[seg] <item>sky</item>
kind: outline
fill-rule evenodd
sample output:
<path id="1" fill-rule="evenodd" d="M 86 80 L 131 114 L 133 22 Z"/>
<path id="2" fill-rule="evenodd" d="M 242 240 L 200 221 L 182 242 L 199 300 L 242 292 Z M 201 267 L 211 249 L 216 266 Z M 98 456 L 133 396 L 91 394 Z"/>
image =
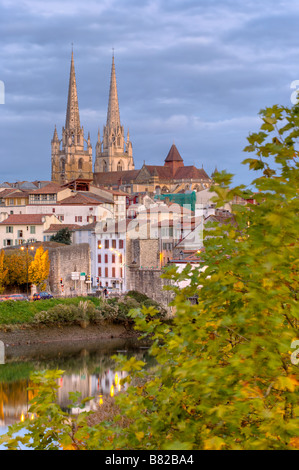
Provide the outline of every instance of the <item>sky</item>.
<path id="1" fill-rule="evenodd" d="M 0 105 L 0 182 L 51 180 L 51 141 L 56 124 L 59 137 L 65 122 L 72 44 L 74 55 L 81 124 L 84 128 L 85 136 L 90 132 L 94 158 L 98 129 L 101 133 L 106 122 L 112 55 L 114 51 L 121 121 L 132 142 L 135 168 L 141 168 L 142 163 L 163 165 L 171 145 L 175 143 L 186 165 L 202 166 L 210 177 L 216 167 L 234 174 L 234 183 L 247 185 L 255 177 L 242 162 L 248 155 L 243 152 L 249 133 L 257 131 L 261 123 L 258 114 L 260 109 L 277 104 L 291 106 L 291 83 L 299 78 L 299 2 L 294 0 L 120 0 L 0 0 L 0 81 L 5 85 L 5 103 Z"/>

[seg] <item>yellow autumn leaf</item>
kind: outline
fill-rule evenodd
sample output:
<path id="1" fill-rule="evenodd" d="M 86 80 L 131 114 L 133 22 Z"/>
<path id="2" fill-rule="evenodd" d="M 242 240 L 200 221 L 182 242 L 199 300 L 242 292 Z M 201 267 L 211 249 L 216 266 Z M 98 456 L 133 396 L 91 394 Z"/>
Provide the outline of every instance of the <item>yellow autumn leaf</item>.
<path id="1" fill-rule="evenodd" d="M 244 286 L 243 282 L 239 281 L 235 283 L 234 284 L 234 289 L 237 291 L 241 291 L 244 287 Z"/>
<path id="2" fill-rule="evenodd" d="M 295 449 L 299 449 L 299 437 L 294 437 L 296 438 L 291 438 L 290 443 L 291 446 L 297 448 Z"/>
<path id="3" fill-rule="evenodd" d="M 299 383 L 295 376 L 291 376 L 287 377 L 283 376 L 281 376 L 277 378 L 277 381 L 276 388 L 280 390 L 288 390 L 292 392 L 294 391 L 296 386 L 299 385 Z"/>
<path id="4" fill-rule="evenodd" d="M 224 440 L 218 437 L 214 437 L 204 441 L 204 450 L 221 450 L 222 447 L 226 445 Z"/>
<path id="5" fill-rule="evenodd" d="M 140 441 L 144 438 L 144 432 L 138 432 L 136 433 L 135 434 L 137 438 L 139 442 Z"/>

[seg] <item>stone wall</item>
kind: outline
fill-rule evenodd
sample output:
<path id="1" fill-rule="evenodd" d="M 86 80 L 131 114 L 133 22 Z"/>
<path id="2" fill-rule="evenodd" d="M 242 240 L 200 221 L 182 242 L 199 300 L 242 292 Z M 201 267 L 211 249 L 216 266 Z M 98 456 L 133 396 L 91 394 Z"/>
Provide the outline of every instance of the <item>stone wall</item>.
<path id="1" fill-rule="evenodd" d="M 140 269 L 132 266 L 128 268 L 128 282 L 127 286 L 128 290 L 136 290 L 147 295 L 149 297 L 155 300 L 161 304 L 166 307 L 172 299 L 173 297 L 172 291 L 163 290 L 163 286 L 171 284 L 168 279 L 161 279 L 162 270 L 158 269 Z"/>
<path id="2" fill-rule="evenodd" d="M 161 279 L 162 270 L 160 268 L 160 264 L 159 239 L 129 239 L 127 242 L 127 290 L 136 290 L 147 295 L 149 297 L 166 306 L 168 305 L 172 297 L 172 292 L 163 290 L 163 285 L 168 285 L 170 281 L 167 279 Z"/>
<path id="3" fill-rule="evenodd" d="M 85 283 L 85 281 L 75 281 L 71 279 L 71 272 L 84 272 L 88 275 L 91 275 L 90 256 L 90 249 L 89 244 L 85 243 L 74 245 L 61 245 L 57 247 L 51 247 L 47 248 L 49 252 L 50 265 L 49 284 L 51 292 L 55 295 L 71 295 L 76 293 L 79 294 L 86 294 L 90 288 L 90 284 Z M 62 292 L 60 281 L 61 278 L 64 287 Z"/>

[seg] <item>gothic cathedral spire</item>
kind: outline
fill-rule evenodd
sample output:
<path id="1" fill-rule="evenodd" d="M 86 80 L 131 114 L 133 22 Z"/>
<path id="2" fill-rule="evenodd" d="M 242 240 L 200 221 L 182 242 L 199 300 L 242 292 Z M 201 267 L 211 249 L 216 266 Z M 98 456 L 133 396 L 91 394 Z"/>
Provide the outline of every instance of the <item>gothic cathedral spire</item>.
<path id="1" fill-rule="evenodd" d="M 109 95 L 106 126 L 104 126 L 102 143 L 98 138 L 98 142 L 96 146 L 96 157 L 94 170 L 96 174 L 98 172 L 133 170 L 134 168 L 134 163 L 132 153 L 132 145 L 128 138 L 125 142 L 124 129 L 120 121 L 120 117 L 118 97 L 116 75 L 115 68 L 114 55 L 113 53 L 111 71 Z"/>
<path id="2" fill-rule="evenodd" d="M 72 51 L 70 72 L 69 83 L 68 95 L 67 108 L 66 115 L 65 128 L 76 133 L 77 133 L 80 128 L 80 121 L 78 99 L 76 81 L 74 62 L 73 51 Z"/>
<path id="3" fill-rule="evenodd" d="M 65 127 L 62 128 L 62 141 L 59 141 L 56 128 L 55 129 L 53 138 L 51 142 L 52 150 L 52 181 L 62 184 L 78 178 L 93 179 L 92 166 L 92 147 L 89 139 L 85 141 L 83 128 L 80 124 L 80 120 L 76 80 L 73 51 L 72 51 L 70 71 Z M 84 149 L 84 143 L 86 143 L 86 149 Z"/>

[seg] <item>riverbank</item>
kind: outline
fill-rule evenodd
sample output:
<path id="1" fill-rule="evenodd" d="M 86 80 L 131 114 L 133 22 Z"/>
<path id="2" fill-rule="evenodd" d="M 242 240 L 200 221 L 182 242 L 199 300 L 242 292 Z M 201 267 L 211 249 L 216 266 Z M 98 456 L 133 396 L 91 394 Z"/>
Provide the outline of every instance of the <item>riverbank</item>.
<path id="1" fill-rule="evenodd" d="M 54 326 L 11 325 L 0 329 L 0 339 L 4 344 L 6 348 L 12 348 L 18 346 L 38 344 L 73 342 L 86 341 L 96 341 L 101 339 L 122 338 L 124 339 L 138 337 L 138 333 L 133 328 L 128 329 L 122 324 L 103 323 L 99 325 L 91 324 L 83 328 L 78 325 Z"/>

